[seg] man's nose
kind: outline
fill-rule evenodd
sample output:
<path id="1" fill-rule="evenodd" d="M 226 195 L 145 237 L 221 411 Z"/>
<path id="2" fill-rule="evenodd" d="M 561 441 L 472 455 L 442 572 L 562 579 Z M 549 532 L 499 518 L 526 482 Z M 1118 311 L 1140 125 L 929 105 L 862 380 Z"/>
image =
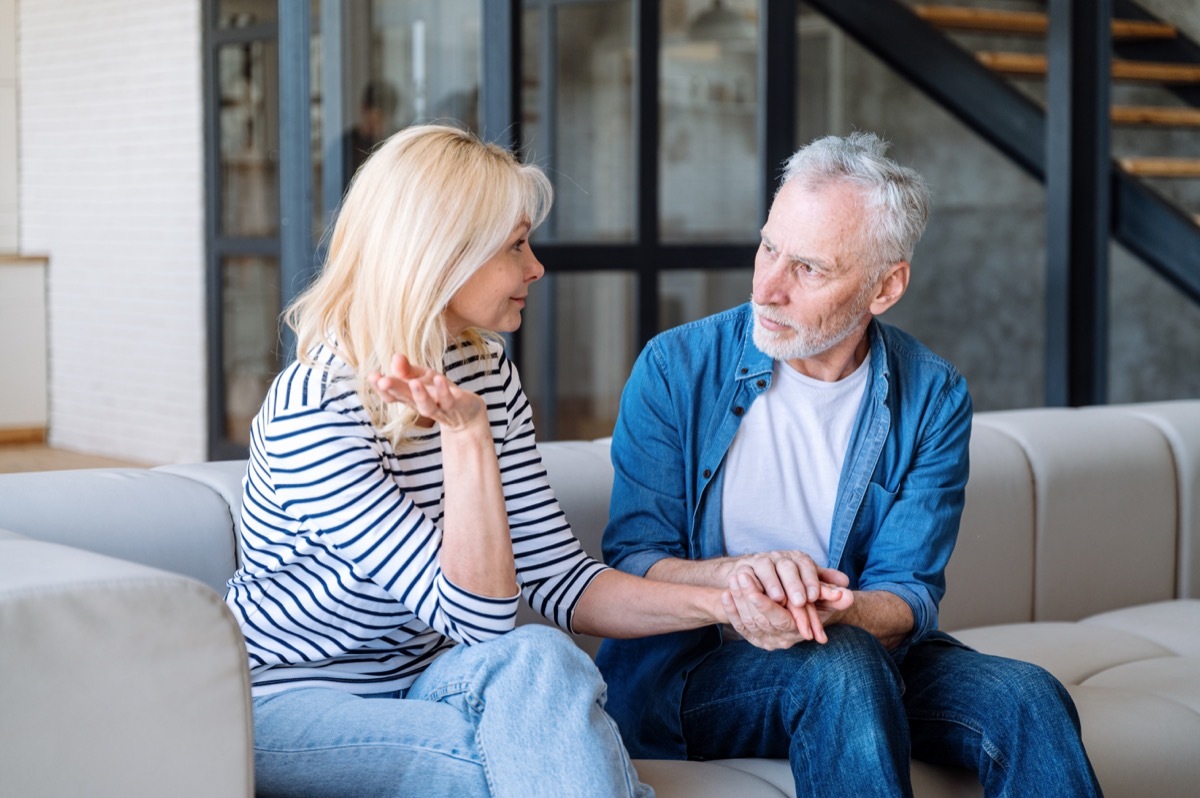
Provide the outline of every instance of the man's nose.
<path id="1" fill-rule="evenodd" d="M 758 304 L 781 304 L 780 299 L 785 296 L 783 275 L 785 271 L 777 265 L 758 263 L 755 268 L 752 284 L 752 300 Z"/>

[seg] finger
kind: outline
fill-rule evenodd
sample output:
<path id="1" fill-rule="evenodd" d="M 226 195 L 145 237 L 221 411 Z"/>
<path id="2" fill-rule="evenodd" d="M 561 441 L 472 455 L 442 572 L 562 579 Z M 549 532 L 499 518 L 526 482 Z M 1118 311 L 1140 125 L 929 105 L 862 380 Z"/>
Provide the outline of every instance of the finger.
<path id="1" fill-rule="evenodd" d="M 817 568 L 818 577 L 823 582 L 841 587 L 849 587 L 850 581 L 848 575 L 835 569 L 829 568 Z"/>
<path id="2" fill-rule="evenodd" d="M 729 585 L 730 592 L 739 615 L 745 628 L 752 631 L 757 630 L 761 619 L 760 615 L 754 607 L 750 599 L 751 592 L 756 589 L 751 577 L 745 573 L 739 573 L 732 576 Z"/>
<path id="3" fill-rule="evenodd" d="M 814 604 L 808 603 L 805 607 L 813 637 L 812 639 L 821 644 L 827 643 L 828 639 L 819 616 L 817 609 Z"/>
<path id="4" fill-rule="evenodd" d="M 802 579 L 799 567 L 795 561 L 790 558 L 781 558 L 776 564 L 776 569 L 790 604 L 797 607 L 802 606 L 809 601 L 807 588 Z"/>
<path id="5" fill-rule="evenodd" d="M 756 578 L 760 585 L 763 593 L 776 603 L 782 603 L 787 596 L 784 585 L 781 581 L 774 562 L 768 557 L 755 557 L 747 565 L 752 568 Z"/>
<path id="6" fill-rule="evenodd" d="M 404 378 L 411 376 L 411 364 L 405 355 L 397 353 L 392 356 L 391 367 L 393 373 Z"/>
<path id="7" fill-rule="evenodd" d="M 831 610 L 845 610 L 854 604 L 854 592 L 850 590 L 826 584 L 822 586 L 822 598 L 819 603 Z"/>
<path id="8" fill-rule="evenodd" d="M 728 604 L 725 610 L 730 617 L 731 626 L 744 638 L 749 639 L 753 636 L 753 631 L 744 610 L 744 596 L 736 578 L 731 576 L 728 583 L 728 588 L 726 592 L 728 596 Z"/>
<path id="9" fill-rule="evenodd" d="M 379 396 L 386 402 L 400 402 L 411 405 L 411 397 L 405 383 L 393 377 L 386 377 L 374 372 L 369 379 L 372 387 Z"/>
<path id="10" fill-rule="evenodd" d="M 816 601 L 820 594 L 820 581 L 815 563 L 808 555 L 798 552 L 800 556 L 794 559 L 800 571 L 800 577 L 804 585 L 808 601 Z"/>
<path id="11" fill-rule="evenodd" d="M 413 399 L 413 405 L 422 416 L 436 420 L 440 420 L 441 414 L 439 410 L 422 381 L 414 378 L 407 381 L 407 385 Z"/>
<path id="12" fill-rule="evenodd" d="M 429 387 L 431 397 L 438 407 L 445 411 L 449 410 L 453 407 L 454 403 L 449 386 L 448 380 L 442 375 L 439 374 L 434 376 Z"/>

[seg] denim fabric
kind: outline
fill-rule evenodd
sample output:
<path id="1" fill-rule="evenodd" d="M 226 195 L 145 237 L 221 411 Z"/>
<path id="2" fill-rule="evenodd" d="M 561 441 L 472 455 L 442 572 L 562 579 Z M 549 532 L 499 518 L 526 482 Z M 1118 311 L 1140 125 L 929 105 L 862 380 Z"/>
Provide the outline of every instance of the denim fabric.
<path id="1" fill-rule="evenodd" d="M 690 674 L 683 698 L 682 720 L 689 758 L 765 757 L 790 759 L 798 795 L 840 795 L 860 797 L 910 795 L 908 730 L 901 698 L 903 686 L 895 663 L 873 637 L 855 626 L 830 627 L 828 644 L 805 643 L 784 651 L 766 652 L 740 640 L 731 641 L 704 659 Z"/>
<path id="2" fill-rule="evenodd" d="M 843 466 L 832 524 L 829 565 L 847 573 L 855 590 L 889 590 L 910 606 L 916 623 L 909 642 L 921 640 L 937 627 L 937 606 L 944 592 L 944 570 L 956 539 L 964 499 L 972 409 L 964 378 L 949 364 L 899 329 L 873 320 L 870 326 L 870 377 Z M 724 457 L 748 406 L 772 384 L 773 361 L 753 344 L 751 307 L 745 305 L 657 335 L 640 355 L 624 391 L 611 447 L 615 476 L 603 551 L 607 563 L 640 576 L 663 557 L 705 559 L 724 555 L 721 504 Z M 679 711 L 686 674 L 721 643 L 719 629 L 709 628 L 637 640 L 605 641 L 596 660 L 610 686 L 609 712 L 616 719 L 634 757 L 682 758 L 684 753 Z"/>
<path id="3" fill-rule="evenodd" d="M 789 759 L 799 795 L 911 796 L 909 756 L 938 764 L 966 767 L 978 773 L 988 796 L 1083 798 L 1101 793 L 1079 739 L 1079 722 L 1071 699 L 1055 679 L 1036 665 L 978 653 L 939 632 L 914 645 L 899 665 L 868 633 L 855 627 L 831 626 L 828 644 L 804 643 L 785 651 L 765 652 L 743 641 L 730 641 L 704 659 L 690 674 L 683 694 L 682 723 L 689 758 L 766 757 Z"/>
<path id="4" fill-rule="evenodd" d="M 973 768 L 990 796 L 1087 796 L 1100 794 L 1080 739 L 1078 717 L 1066 690 L 1044 670 L 1022 662 L 979 654 L 937 630 L 937 606 L 944 592 L 944 569 L 956 540 L 968 471 L 971 401 L 961 374 L 909 336 L 876 320 L 869 328 L 870 379 L 839 480 L 828 564 L 845 572 L 856 590 L 887 590 L 909 603 L 916 624 L 909 638 L 891 655 L 865 630 L 833 625 L 826 646 L 806 642 L 785 651 L 764 652 L 740 640 L 724 641 L 717 627 L 632 641 L 605 641 L 597 659 L 612 692 L 608 706 L 634 756 L 667 758 L 788 757 L 799 794 L 910 795 L 909 757 Z M 721 504 L 722 462 L 746 409 L 770 384 L 774 363 L 753 345 L 751 310 L 746 305 L 657 336 L 642 353 L 626 388 L 612 444 L 615 478 L 603 556 L 610 564 L 639 575 L 663 557 L 702 559 L 722 556 Z"/>
<path id="5" fill-rule="evenodd" d="M 578 796 L 582 798 L 653 798 L 653 789 L 640 783 L 611 718 L 604 711 L 605 686 L 591 661 L 565 634 L 544 626 L 526 626 L 493 640 L 473 646 L 457 646 L 433 661 L 404 696 L 363 697 L 328 688 L 298 688 L 254 699 L 256 795 L 263 796 L 325 796 L 343 798 L 471 798 L 476 795 L 506 798 Z"/>
<path id="6" fill-rule="evenodd" d="M 912 647 L 899 667 L 905 684 L 904 703 L 911 731 L 913 757 L 933 763 L 957 765 L 976 771 L 988 797 L 1019 798 L 1026 796 L 1081 798 L 1101 795 L 1101 790 L 1080 738 L 1080 720 L 1072 700 L 1062 684 L 1041 667 L 1017 660 L 978 653 L 943 633 L 936 633 L 927 640 Z"/>

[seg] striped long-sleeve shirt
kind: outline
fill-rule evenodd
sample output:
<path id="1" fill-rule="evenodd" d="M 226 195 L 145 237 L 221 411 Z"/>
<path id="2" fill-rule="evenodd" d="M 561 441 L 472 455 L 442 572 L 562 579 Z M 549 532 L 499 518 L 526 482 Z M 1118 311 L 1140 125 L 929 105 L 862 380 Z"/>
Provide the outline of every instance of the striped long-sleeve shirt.
<path id="1" fill-rule="evenodd" d="M 448 581 L 439 564 L 444 493 L 440 435 L 435 427 L 399 453 L 373 427 L 356 393 L 353 373 L 329 351 L 321 350 L 316 368 L 294 362 L 276 378 L 253 425 L 244 489 L 239 569 L 229 582 L 226 600 L 238 619 L 246 641 L 255 696 L 295 687 L 320 685 L 363 694 L 407 689 L 433 658 L 455 643 L 479 643 L 513 629 L 519 596 L 499 599 L 472 594 Z M 531 410 L 513 366 L 494 343 L 490 360 L 453 349 L 444 362 L 448 379 L 484 398 L 497 454 L 521 592 L 535 610 L 568 631 L 578 598 L 604 566 L 583 553 L 552 493 L 535 444 Z"/>

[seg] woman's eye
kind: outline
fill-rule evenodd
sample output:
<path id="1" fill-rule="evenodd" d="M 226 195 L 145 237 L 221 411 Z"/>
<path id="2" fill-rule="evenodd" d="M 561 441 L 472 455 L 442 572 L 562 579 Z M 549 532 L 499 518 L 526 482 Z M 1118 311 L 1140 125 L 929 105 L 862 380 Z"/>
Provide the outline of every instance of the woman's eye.
<path id="1" fill-rule="evenodd" d="M 526 242 L 526 239 L 520 239 L 513 244 L 513 250 L 520 251 Z"/>

